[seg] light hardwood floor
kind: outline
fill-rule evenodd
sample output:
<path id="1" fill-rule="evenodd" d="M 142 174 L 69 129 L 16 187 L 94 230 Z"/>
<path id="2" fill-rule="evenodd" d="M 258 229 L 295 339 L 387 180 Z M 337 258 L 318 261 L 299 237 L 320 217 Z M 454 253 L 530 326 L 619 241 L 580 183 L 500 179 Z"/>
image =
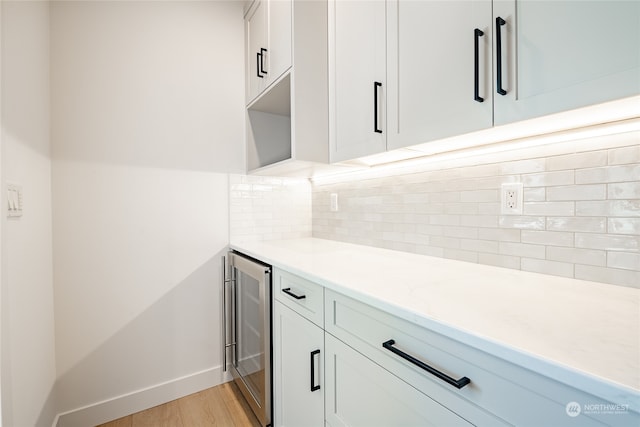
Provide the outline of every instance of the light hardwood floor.
<path id="1" fill-rule="evenodd" d="M 242 396 L 238 388 L 233 382 L 229 382 L 137 413 L 103 424 L 97 427 L 232 427 L 259 427 L 259 422 Z"/>

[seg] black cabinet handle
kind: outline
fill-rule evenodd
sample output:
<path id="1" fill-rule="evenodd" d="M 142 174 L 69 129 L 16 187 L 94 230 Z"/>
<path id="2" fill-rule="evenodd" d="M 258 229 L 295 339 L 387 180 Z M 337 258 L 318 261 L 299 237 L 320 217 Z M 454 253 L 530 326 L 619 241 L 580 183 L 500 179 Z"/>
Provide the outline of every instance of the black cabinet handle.
<path id="1" fill-rule="evenodd" d="M 501 27 L 505 25 L 506 21 L 500 17 L 496 17 L 496 42 L 497 64 L 496 74 L 497 76 L 497 93 L 504 96 L 508 92 L 502 88 L 502 48 Z"/>
<path id="2" fill-rule="evenodd" d="M 269 74 L 266 72 L 268 71 L 264 69 L 264 53 L 266 53 L 268 49 L 262 48 L 260 50 L 260 72 L 263 74 Z"/>
<path id="3" fill-rule="evenodd" d="M 467 385 L 471 382 L 469 378 L 463 377 L 457 380 L 443 373 L 419 360 L 412 356 L 393 346 L 396 342 L 392 339 L 383 343 L 382 346 L 386 349 L 428 372 L 458 389 L 460 389 Z"/>
<path id="4" fill-rule="evenodd" d="M 316 385 L 315 382 L 315 356 L 320 354 L 320 349 L 313 351 L 310 354 L 310 368 L 311 372 L 310 377 L 310 391 L 312 392 L 316 391 L 320 389 L 320 384 Z"/>
<path id="5" fill-rule="evenodd" d="M 479 96 L 479 38 L 484 35 L 483 31 L 476 28 L 474 31 L 474 100 L 481 103 L 485 100 Z"/>
<path id="6" fill-rule="evenodd" d="M 261 75 L 261 71 L 262 55 L 259 51 L 257 54 L 256 64 L 257 70 L 257 77 L 262 78 L 263 78 L 263 75 Z"/>
<path id="7" fill-rule="evenodd" d="M 382 130 L 378 128 L 378 88 L 383 86 L 381 82 L 374 82 L 374 132 L 378 133 L 382 133 Z"/>
<path id="8" fill-rule="evenodd" d="M 291 289 L 292 288 L 283 288 L 282 291 L 283 292 L 288 295 L 289 295 L 298 300 L 306 298 L 306 295 L 298 295 L 292 292 Z"/>

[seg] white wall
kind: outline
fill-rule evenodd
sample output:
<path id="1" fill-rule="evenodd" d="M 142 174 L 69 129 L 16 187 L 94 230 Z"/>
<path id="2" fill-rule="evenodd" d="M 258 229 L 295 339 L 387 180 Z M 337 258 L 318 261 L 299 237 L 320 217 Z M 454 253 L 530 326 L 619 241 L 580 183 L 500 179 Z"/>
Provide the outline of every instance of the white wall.
<path id="1" fill-rule="evenodd" d="M 59 411 L 66 412 L 88 405 L 90 409 L 62 416 L 58 425 L 87 425 L 100 422 L 222 380 L 220 341 L 220 258 L 228 242 L 228 172 L 240 172 L 244 169 L 243 58 L 242 2 L 52 2 L 51 7 L 51 71 L 52 105 L 54 267 Z M 105 400 L 115 404 L 95 404 Z"/>
<path id="2" fill-rule="evenodd" d="M 21 219 L 7 219 L 3 209 L 1 223 L 2 249 L 1 324 L 2 368 L 0 372 L 2 389 L 2 423 L 6 426 L 51 425 L 54 414 L 54 397 L 51 393 L 55 378 L 54 316 L 52 266 L 51 175 L 49 124 L 49 2 L 2 1 L 1 6 L 1 40 L 2 68 L 1 72 L 2 130 L 1 140 L 2 172 L 2 206 L 6 207 L 5 186 L 7 182 L 21 185 L 24 193 L 24 210 Z"/>

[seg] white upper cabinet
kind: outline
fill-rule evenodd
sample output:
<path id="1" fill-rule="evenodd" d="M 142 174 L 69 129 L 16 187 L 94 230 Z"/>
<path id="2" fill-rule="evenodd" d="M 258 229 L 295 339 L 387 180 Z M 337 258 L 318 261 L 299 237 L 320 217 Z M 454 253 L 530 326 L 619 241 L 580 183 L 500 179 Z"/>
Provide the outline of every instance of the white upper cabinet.
<path id="1" fill-rule="evenodd" d="M 492 0 L 397 0 L 375 1 L 331 0 L 329 10 L 330 156 L 333 163 L 486 129 L 496 126 L 640 94 L 640 0 L 634 0 Z"/>
<path id="2" fill-rule="evenodd" d="M 394 0 L 387 2 L 388 101 L 387 128 L 387 149 L 393 149 L 492 127 L 491 22 L 491 0 L 443 1 L 428 1 Z"/>
<path id="3" fill-rule="evenodd" d="M 265 64 L 263 55 L 267 48 L 267 5 L 266 1 L 256 1 L 250 9 L 245 20 L 246 66 L 246 84 L 247 102 L 255 98 L 265 87 L 265 75 L 263 71 Z"/>
<path id="4" fill-rule="evenodd" d="M 498 71 L 502 71 L 501 82 L 506 95 L 494 94 L 495 112 L 494 121 L 497 125 L 640 94 L 640 0 L 565 1 L 513 0 L 495 0 L 494 5 L 495 56 L 496 60 L 494 73 L 497 87 L 499 80 Z M 501 46 L 497 43 L 498 27 L 501 35 Z M 504 25 L 495 26 L 498 19 L 504 20 Z M 500 56 L 497 51 L 498 45 L 501 49 Z"/>
<path id="5" fill-rule="evenodd" d="M 329 110 L 331 161 L 337 162 L 386 150 L 386 122 L 385 118 L 386 100 L 386 6 L 384 1 L 352 1 L 330 0 L 329 8 Z"/>
<path id="6" fill-rule="evenodd" d="M 245 19 L 245 23 L 247 94 L 247 103 L 252 101 L 292 66 L 292 0 L 256 0 L 249 9 Z"/>

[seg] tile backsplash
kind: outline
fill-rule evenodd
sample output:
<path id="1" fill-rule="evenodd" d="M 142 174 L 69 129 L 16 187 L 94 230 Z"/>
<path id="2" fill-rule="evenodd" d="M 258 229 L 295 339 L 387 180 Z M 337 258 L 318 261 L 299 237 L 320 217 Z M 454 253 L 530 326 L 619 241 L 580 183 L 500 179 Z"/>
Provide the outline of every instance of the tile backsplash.
<path id="1" fill-rule="evenodd" d="M 565 146 L 561 144 L 482 157 L 474 157 L 419 166 L 410 166 L 377 175 L 370 171 L 343 178 L 314 181 L 312 189 L 312 236 L 316 237 L 542 273 L 640 288 L 640 132 L 623 134 L 582 141 Z M 522 182 L 524 201 L 522 215 L 501 215 L 500 188 L 502 183 Z M 339 212 L 330 212 L 330 193 L 338 193 Z"/>
<path id="2" fill-rule="evenodd" d="M 260 176 L 229 175 L 230 242 L 240 242 L 264 240 L 311 237 L 311 186 L 309 181 L 301 179 L 264 177 Z"/>

